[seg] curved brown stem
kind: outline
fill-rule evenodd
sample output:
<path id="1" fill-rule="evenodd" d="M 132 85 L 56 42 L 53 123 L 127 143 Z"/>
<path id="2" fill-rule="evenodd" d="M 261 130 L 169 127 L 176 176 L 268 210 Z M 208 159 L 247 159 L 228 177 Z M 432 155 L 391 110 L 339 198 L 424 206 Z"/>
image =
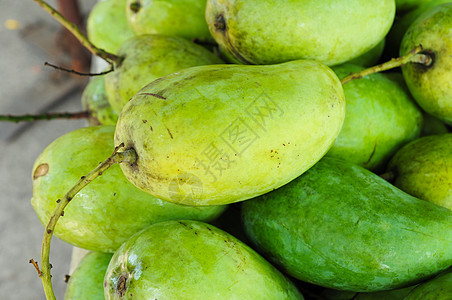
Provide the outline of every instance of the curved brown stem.
<path id="1" fill-rule="evenodd" d="M 51 240 L 57 223 L 60 217 L 63 216 L 65 208 L 78 192 L 92 181 L 101 175 L 105 171 L 113 165 L 117 163 L 126 162 L 131 163 L 135 162 L 137 158 L 135 150 L 131 149 L 126 150 L 123 152 L 119 152 L 119 149 L 123 148 L 124 144 L 117 146 L 111 156 L 109 157 L 92 171 L 88 175 L 84 176 L 65 194 L 63 198 L 56 200 L 57 204 L 45 229 L 42 243 L 41 256 L 41 270 L 37 269 L 40 278 L 41 278 L 46 297 L 48 300 L 55 299 L 51 278 L 50 270 L 52 266 L 49 261 Z"/>
<path id="2" fill-rule="evenodd" d="M 396 58 L 394 58 L 389 61 L 363 70 L 358 72 L 353 73 L 345 77 L 341 81 L 342 85 L 344 85 L 350 81 L 355 79 L 359 79 L 365 76 L 375 73 L 380 72 L 402 66 L 410 62 L 415 63 L 419 63 L 428 66 L 432 63 L 432 58 L 428 55 L 420 52 L 424 50 L 420 44 L 407 54 L 407 55 Z"/>
<path id="3" fill-rule="evenodd" d="M 79 40 L 82 45 L 95 55 L 100 57 L 105 60 L 112 65 L 118 64 L 121 60 L 121 58 L 114 54 L 110 53 L 98 48 L 91 43 L 88 39 L 80 30 L 77 26 L 69 21 L 62 15 L 56 10 L 48 4 L 43 0 L 34 0 L 35 2 L 51 15 L 63 26 L 68 30 Z"/>
<path id="4" fill-rule="evenodd" d="M 68 69 L 45 62 L 44 65 L 47 66 L 51 67 L 58 70 L 66 72 L 75 74 L 81 76 L 99 76 L 107 74 L 113 71 L 114 71 L 113 67 L 105 71 L 98 73 L 84 73 L 80 72 L 70 69 Z"/>
<path id="5" fill-rule="evenodd" d="M 85 119 L 90 117 L 90 111 L 83 111 L 77 112 L 49 113 L 37 115 L 25 114 L 27 115 L 0 115 L 0 121 L 5 121 L 18 123 L 21 122 L 25 122 L 42 120 L 65 119 Z"/>

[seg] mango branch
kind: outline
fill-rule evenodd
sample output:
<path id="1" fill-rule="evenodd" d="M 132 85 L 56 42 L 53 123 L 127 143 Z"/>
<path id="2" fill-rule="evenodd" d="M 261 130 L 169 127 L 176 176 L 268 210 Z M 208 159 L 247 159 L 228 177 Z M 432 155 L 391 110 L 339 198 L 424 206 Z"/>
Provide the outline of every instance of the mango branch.
<path id="1" fill-rule="evenodd" d="M 84 176 L 65 194 L 63 198 L 56 200 L 57 204 L 45 229 L 42 243 L 41 254 L 41 270 L 37 269 L 38 274 L 41 279 L 46 297 L 48 300 L 55 299 L 50 273 L 51 265 L 49 261 L 51 240 L 57 223 L 60 217 L 64 215 L 64 209 L 75 196 L 78 192 L 108 169 L 114 164 L 123 162 L 134 163 L 137 159 L 135 150 L 131 149 L 119 152 L 119 149 L 123 148 L 124 144 L 123 143 L 117 146 L 111 156 L 109 157 L 92 171 L 88 175 Z M 33 263 L 34 266 L 37 267 L 37 263 Z"/>
<path id="2" fill-rule="evenodd" d="M 44 65 L 47 66 L 51 67 L 58 70 L 66 72 L 75 74 L 81 76 L 90 76 L 90 77 L 94 76 L 98 76 L 105 75 L 115 70 L 114 69 L 113 67 L 105 71 L 97 73 L 84 73 L 76 71 L 71 69 L 67 69 L 62 67 L 51 64 L 52 63 L 45 62 Z"/>
<path id="3" fill-rule="evenodd" d="M 406 55 L 396 58 L 394 58 L 389 61 L 363 70 L 358 72 L 353 73 L 345 77 L 341 81 L 342 85 L 344 85 L 350 81 L 355 79 L 359 79 L 365 76 L 375 73 L 384 71 L 398 67 L 402 66 L 408 63 L 417 63 L 422 64 L 426 66 L 430 66 L 433 62 L 431 56 L 421 53 L 423 50 L 423 46 L 419 45 L 412 50 Z"/>
<path id="4" fill-rule="evenodd" d="M 87 111 L 82 111 L 80 112 L 76 112 L 50 113 L 35 115 L 30 114 L 20 115 L 0 115 L 0 121 L 15 122 L 13 123 L 26 122 L 43 120 L 64 119 L 84 119 L 89 118 L 91 112 Z"/>
<path id="5" fill-rule="evenodd" d="M 100 57 L 108 62 L 112 67 L 115 63 L 119 63 L 122 59 L 116 55 L 107 52 L 94 46 L 88 39 L 80 30 L 77 26 L 69 21 L 62 15 L 52 7 L 43 0 L 33 0 L 52 16 L 63 26 L 75 36 L 83 46 L 87 49 L 93 54 Z"/>

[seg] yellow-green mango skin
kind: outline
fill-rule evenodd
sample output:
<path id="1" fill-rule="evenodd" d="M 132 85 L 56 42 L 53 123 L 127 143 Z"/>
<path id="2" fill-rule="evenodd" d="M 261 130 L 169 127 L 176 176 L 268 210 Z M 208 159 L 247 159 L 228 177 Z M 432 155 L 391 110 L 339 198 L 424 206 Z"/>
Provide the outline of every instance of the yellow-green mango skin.
<path id="1" fill-rule="evenodd" d="M 445 133 L 447 134 L 433 135 L 420 138 L 406 145 L 397 152 L 388 164 L 388 171 L 393 172 L 395 177 L 393 181 L 394 185 L 406 192 L 420 199 L 448 208 L 452 210 L 452 133 Z"/>
<path id="2" fill-rule="evenodd" d="M 214 205 L 232 203 L 251 198 L 274 189 L 294 179 L 310 167 L 328 151 L 339 133 L 345 114 L 345 101 L 342 87 L 338 78 L 330 68 L 318 62 L 300 60 L 277 65 L 259 66 L 229 65 L 204 66 L 187 69 L 152 82 L 143 89 L 128 102 L 121 113 L 116 127 L 115 144 L 125 143 L 125 149 L 134 148 L 139 159 L 133 164 L 122 163 L 121 167 L 129 180 L 138 187 L 162 199 L 182 204 L 197 205 Z"/>
<path id="3" fill-rule="evenodd" d="M 406 32 L 401 43 L 400 54 L 404 55 L 420 44 L 423 46 L 425 53 L 430 54 L 433 58 L 433 64 L 428 67 L 415 63 L 409 63 L 402 66 L 402 72 L 408 87 L 414 98 L 423 110 L 452 126 L 452 3 L 443 3 L 427 10 L 412 23 Z"/>
<path id="4" fill-rule="evenodd" d="M 152 81 L 161 77 L 189 67 L 222 63 L 222 60 L 203 47 L 180 37 L 172 37 L 160 35 L 152 35 L 140 35 L 126 41 L 118 51 L 118 55 L 124 57 L 123 61 L 120 64 L 114 71 L 106 75 L 105 82 L 107 97 L 114 110 L 119 114 L 123 107 L 136 92 Z"/>
<path id="5" fill-rule="evenodd" d="M 103 283 L 107 268 L 113 254 L 109 253 L 91 252 L 85 255 L 74 271 L 70 276 L 65 294 L 65 300 L 104 300 L 104 290 Z"/>
<path id="6" fill-rule="evenodd" d="M 229 234 L 211 225 L 196 221 L 181 220 L 157 223 L 138 233 L 120 247 L 113 257 L 108 267 L 104 282 L 105 299 L 176 299 L 180 300 L 207 299 L 249 300 L 260 299 L 264 300 L 283 299 L 304 299 L 291 282 L 273 266 L 253 250 Z"/>
<path id="7" fill-rule="evenodd" d="M 166 220 L 183 218 L 207 221 L 213 220 L 224 211 L 225 207 L 218 206 L 208 207 L 194 207 L 178 205 L 161 200 L 136 188 L 124 176 L 118 165 L 113 165 L 110 169 L 80 191 L 71 201 L 64 211 L 64 217 L 60 218 L 56 226 L 55 235 L 66 242 L 73 245 L 90 250 L 102 252 L 113 252 L 133 234 L 153 223 Z M 114 126 L 96 126 L 78 129 L 60 137 L 53 142 L 39 155 L 33 167 L 33 195 L 31 202 L 35 211 L 43 225 L 47 224 L 55 208 L 57 199 L 61 199 L 79 179 L 90 172 L 101 162 L 111 155 L 114 148 L 113 143 Z"/>
<path id="8" fill-rule="evenodd" d="M 326 157 L 321 160 L 301 176 L 277 190 L 242 203 L 242 214 L 245 231 L 257 250 L 291 276 L 307 282 L 334 289 L 361 292 L 373 292 L 410 286 L 448 268 L 452 263 L 452 211 L 408 195 L 366 169 L 338 159 Z"/>
<path id="9" fill-rule="evenodd" d="M 393 22 L 395 14 L 395 5 L 394 0 L 360 0 L 310 1 L 238 0 L 207 0 L 206 19 L 212 35 L 219 45 L 238 60 L 245 64 L 272 64 L 285 62 L 298 59 L 313 59 L 329 65 L 334 65 L 346 62 L 368 51 L 380 42 L 388 32 Z"/>
<path id="10" fill-rule="evenodd" d="M 128 39 L 134 37 L 134 33 L 129 25 L 126 14 L 126 8 L 127 0 L 106 0 L 104 1 L 98 1 L 94 6 L 87 19 L 87 34 L 90 41 L 99 48 L 111 53 L 117 53 L 120 45 Z"/>
<path id="11" fill-rule="evenodd" d="M 450 268 L 449 270 L 426 282 L 421 284 L 411 291 L 408 295 L 404 300 L 448 300 L 452 299 L 452 271 Z"/>
<path id="12" fill-rule="evenodd" d="M 90 112 L 90 116 L 88 121 L 91 126 L 100 125 L 116 125 L 118 115 L 112 108 L 108 100 L 105 89 L 105 84 L 104 75 L 100 75 L 92 78 L 85 88 L 82 94 L 81 100 L 83 109 L 84 109 Z"/>
<path id="13" fill-rule="evenodd" d="M 349 161 L 373 171 L 384 171 L 387 162 L 399 148 L 420 136 L 423 120 L 422 114 L 403 82 L 403 78 L 399 81 L 381 73 L 374 73 L 358 80 L 352 80 L 343 86 L 346 102 L 346 113 L 344 123 L 337 139 L 327 155 Z M 358 72 L 364 68 L 350 64 L 344 64 L 332 68 L 341 79 L 353 72 Z"/>
<path id="14" fill-rule="evenodd" d="M 191 39 L 212 40 L 205 18 L 206 0 L 127 0 L 127 19 L 132 29 L 137 35 L 148 34 L 159 34 L 171 36 L 177 36 L 191 40 Z"/>

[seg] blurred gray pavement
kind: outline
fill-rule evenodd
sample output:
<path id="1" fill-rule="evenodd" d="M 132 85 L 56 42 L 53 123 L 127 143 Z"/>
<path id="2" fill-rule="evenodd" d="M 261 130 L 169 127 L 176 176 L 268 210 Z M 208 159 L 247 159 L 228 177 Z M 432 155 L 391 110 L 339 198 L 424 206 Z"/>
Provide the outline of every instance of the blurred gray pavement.
<path id="1" fill-rule="evenodd" d="M 34 122 L 25 127 L 19 124 L 0 122 L 0 166 L 0 299 L 45 299 L 41 281 L 36 271 L 28 261 L 32 258 L 39 262 L 42 237 L 44 229 L 33 210 L 30 201 L 32 194 L 31 172 L 34 161 L 47 145 L 59 136 L 86 125 L 85 120 L 55 120 Z M 59 25 L 32 0 L 0 0 L 0 114 L 14 114 L 33 113 L 39 110 L 47 110 L 56 112 L 81 111 L 81 89 L 74 86 L 69 79 L 55 82 L 48 80 L 57 72 L 43 65 L 45 61 L 54 62 L 51 58 L 46 57 L 47 53 L 23 37 L 23 33 L 30 29 L 36 29 L 38 25 L 43 26 L 43 31 L 31 30 L 39 35 L 47 28 L 59 29 Z M 63 299 L 65 288 L 64 275 L 69 272 L 72 247 L 54 237 L 52 244 L 51 256 L 53 283 L 57 299 Z M 80 0 L 81 11 L 86 15 L 97 0 Z M 49 35 L 42 34 L 44 44 L 49 42 Z M 55 5 L 55 1 L 48 1 L 51 5 Z"/>

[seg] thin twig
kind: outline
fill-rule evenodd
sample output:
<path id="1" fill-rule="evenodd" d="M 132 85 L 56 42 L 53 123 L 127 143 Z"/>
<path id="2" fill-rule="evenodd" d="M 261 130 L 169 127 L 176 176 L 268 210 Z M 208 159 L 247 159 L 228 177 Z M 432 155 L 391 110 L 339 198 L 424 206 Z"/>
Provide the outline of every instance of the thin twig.
<path id="1" fill-rule="evenodd" d="M 432 59 L 429 55 L 420 53 L 423 49 L 421 45 L 420 45 L 411 50 L 407 55 L 396 58 L 394 58 L 389 61 L 382 64 L 365 69 L 358 72 L 353 73 L 345 77 L 341 81 L 342 85 L 344 85 L 350 81 L 355 79 L 359 79 L 365 76 L 375 73 L 380 72 L 402 66 L 410 62 L 423 64 L 428 66 L 432 63 Z"/>
<path id="2" fill-rule="evenodd" d="M 83 111 L 77 112 L 49 113 L 37 115 L 28 114 L 24 115 L 0 115 L 0 121 L 5 121 L 18 123 L 21 122 L 26 122 L 42 120 L 66 119 L 85 119 L 90 117 L 90 111 Z"/>
<path id="3" fill-rule="evenodd" d="M 37 272 L 39 277 L 43 276 L 42 275 L 42 273 L 37 262 L 32 259 L 30 259 L 29 262 L 30 263 L 34 266 Z"/>
<path id="4" fill-rule="evenodd" d="M 82 73 L 71 69 L 67 69 L 62 67 L 51 64 L 52 63 L 45 62 L 44 65 L 47 66 L 51 67 L 58 70 L 66 72 L 75 74 L 81 76 L 98 76 L 107 74 L 115 70 L 113 68 L 110 68 L 109 70 L 98 73 Z"/>
<path id="5" fill-rule="evenodd" d="M 84 47 L 88 49 L 91 53 L 102 58 L 106 61 L 113 66 L 120 61 L 120 57 L 114 54 L 112 54 L 96 47 L 88 39 L 81 31 L 77 26 L 69 21 L 62 15 L 56 10 L 44 1 L 42 0 L 33 0 L 53 17 L 63 26 L 75 36 Z"/>

